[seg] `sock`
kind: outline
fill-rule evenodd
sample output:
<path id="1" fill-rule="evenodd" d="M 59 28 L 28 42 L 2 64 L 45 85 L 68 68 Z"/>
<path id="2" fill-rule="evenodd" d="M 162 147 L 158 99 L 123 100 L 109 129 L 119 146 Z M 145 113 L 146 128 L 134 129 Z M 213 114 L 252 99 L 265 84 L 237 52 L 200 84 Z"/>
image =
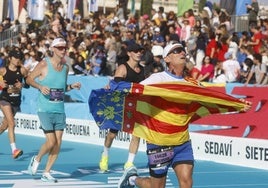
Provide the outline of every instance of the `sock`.
<path id="1" fill-rule="evenodd" d="M 12 154 L 17 148 L 16 147 L 16 144 L 15 143 L 11 143 L 10 145 L 12 150 Z"/>
<path id="2" fill-rule="evenodd" d="M 129 153 L 127 162 L 133 163 L 135 158 L 135 155 L 137 155 L 133 153 Z"/>
<path id="3" fill-rule="evenodd" d="M 45 176 L 49 176 L 50 174 L 50 172 L 43 172 L 44 177 Z"/>
<path id="4" fill-rule="evenodd" d="M 136 175 L 129 177 L 129 181 L 130 185 L 135 186 L 135 181 L 137 177 Z"/>
<path id="5" fill-rule="evenodd" d="M 109 148 L 108 147 L 104 147 L 102 155 L 104 156 L 108 156 L 109 152 Z"/>

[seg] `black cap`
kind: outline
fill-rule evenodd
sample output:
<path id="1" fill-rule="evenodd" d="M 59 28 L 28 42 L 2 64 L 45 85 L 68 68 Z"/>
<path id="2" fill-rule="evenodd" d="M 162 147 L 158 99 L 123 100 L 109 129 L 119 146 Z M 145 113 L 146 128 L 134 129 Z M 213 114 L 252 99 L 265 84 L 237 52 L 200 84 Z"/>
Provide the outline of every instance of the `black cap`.
<path id="1" fill-rule="evenodd" d="M 9 53 L 9 57 L 14 57 L 18 59 L 22 59 L 23 57 L 23 55 L 21 51 L 15 50 L 11 50 Z"/>
<path id="2" fill-rule="evenodd" d="M 128 52 L 135 52 L 140 51 L 144 49 L 141 45 L 135 43 L 133 44 L 128 44 L 127 49 Z"/>

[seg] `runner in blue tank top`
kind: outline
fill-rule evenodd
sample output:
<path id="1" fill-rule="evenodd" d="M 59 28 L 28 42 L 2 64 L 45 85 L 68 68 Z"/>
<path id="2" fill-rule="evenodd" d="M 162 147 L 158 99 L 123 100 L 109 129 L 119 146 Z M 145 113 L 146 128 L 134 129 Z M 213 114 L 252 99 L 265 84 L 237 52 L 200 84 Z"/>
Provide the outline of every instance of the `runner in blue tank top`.
<path id="1" fill-rule="evenodd" d="M 39 89 L 38 106 L 38 115 L 40 122 L 41 128 L 45 135 L 46 139 L 45 143 L 41 147 L 37 155 L 32 157 L 29 165 L 28 170 L 31 175 L 35 175 L 42 158 L 45 154 L 48 154 L 48 157 L 45 169 L 41 178 L 42 181 L 57 182 L 57 179 L 51 176 L 50 171 L 52 167 L 58 156 L 60 150 L 62 139 L 63 131 L 66 126 L 66 119 L 64 107 L 64 98 L 65 92 L 75 88 L 80 90 L 81 84 L 78 82 L 68 85 L 67 84 L 67 77 L 69 68 L 63 59 L 65 55 L 67 47 L 65 40 L 61 38 L 57 38 L 52 41 L 51 48 L 53 54 L 52 57 L 47 57 L 39 63 L 37 65 L 33 71 L 29 75 L 27 79 L 27 83 L 33 87 Z"/>

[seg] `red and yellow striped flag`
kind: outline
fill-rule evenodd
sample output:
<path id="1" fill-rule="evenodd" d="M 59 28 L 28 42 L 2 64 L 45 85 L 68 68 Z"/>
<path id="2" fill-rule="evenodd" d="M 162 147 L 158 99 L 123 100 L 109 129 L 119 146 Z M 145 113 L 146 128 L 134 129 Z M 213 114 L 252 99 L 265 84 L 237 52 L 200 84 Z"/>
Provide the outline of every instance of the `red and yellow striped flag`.
<path id="1" fill-rule="evenodd" d="M 93 90 L 90 96 L 89 101 L 90 110 L 98 126 L 103 129 L 111 128 L 127 132 L 144 139 L 151 143 L 159 145 L 175 145 L 183 143 L 189 139 L 188 124 L 204 116 L 217 113 L 238 112 L 243 109 L 244 104 L 237 99 L 229 95 L 206 88 L 198 86 L 188 82 L 173 82 L 149 85 L 144 85 L 133 83 L 120 82 L 110 90 L 99 89 L 101 90 Z"/>

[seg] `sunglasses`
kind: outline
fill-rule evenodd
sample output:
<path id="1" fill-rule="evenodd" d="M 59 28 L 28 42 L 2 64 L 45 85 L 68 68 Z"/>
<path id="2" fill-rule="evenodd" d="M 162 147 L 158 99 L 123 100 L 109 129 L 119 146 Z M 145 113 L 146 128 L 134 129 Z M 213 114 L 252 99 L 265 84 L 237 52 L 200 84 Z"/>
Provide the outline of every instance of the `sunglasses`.
<path id="1" fill-rule="evenodd" d="M 144 51 L 141 49 L 136 49 L 138 50 L 134 50 L 131 52 L 138 53 L 138 52 L 142 53 Z"/>
<path id="2" fill-rule="evenodd" d="M 64 46 L 54 46 L 54 48 L 59 49 L 57 50 L 62 51 L 68 49 Z"/>
<path id="3" fill-rule="evenodd" d="M 167 54 L 167 56 L 171 54 L 171 53 L 176 54 L 180 54 L 181 52 L 185 52 L 184 48 L 180 47 L 173 49 L 172 51 Z"/>

